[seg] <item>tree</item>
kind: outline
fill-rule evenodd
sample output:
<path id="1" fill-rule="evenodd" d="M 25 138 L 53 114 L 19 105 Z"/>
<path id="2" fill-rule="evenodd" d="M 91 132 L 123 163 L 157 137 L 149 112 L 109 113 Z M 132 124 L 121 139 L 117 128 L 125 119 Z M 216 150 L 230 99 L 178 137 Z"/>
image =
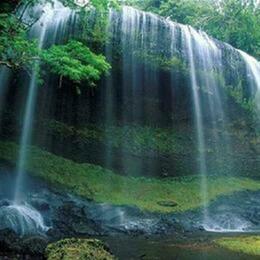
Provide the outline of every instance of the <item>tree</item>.
<path id="1" fill-rule="evenodd" d="M 14 70 L 19 70 L 21 69 L 29 71 L 33 68 L 36 60 L 41 61 L 41 65 L 45 64 L 49 71 L 60 76 L 60 86 L 61 86 L 63 78 L 67 78 L 77 84 L 77 88 L 79 89 L 79 83 L 83 81 L 88 82 L 88 86 L 95 86 L 95 82 L 100 79 L 101 75 L 105 73 L 110 69 L 110 65 L 106 61 L 104 56 L 100 54 L 99 55 L 86 46 L 86 42 L 84 43 L 79 41 L 70 41 L 63 45 L 56 45 L 44 50 L 39 49 L 38 46 L 37 41 L 28 39 L 27 34 L 33 23 L 37 21 L 37 18 L 33 18 L 31 24 L 27 24 L 23 21 L 22 16 L 24 14 L 17 15 L 16 10 L 18 4 L 29 5 L 39 2 L 36 0 L 22 0 L 20 1 L 8 0 L 2 2 L 0 6 L 0 36 L 0 64 L 8 67 Z M 95 0 L 87 1 L 85 6 L 79 6 L 75 4 L 74 0 L 62 0 L 65 5 L 68 5 L 72 8 L 76 8 L 81 12 L 81 17 L 85 17 L 90 8 L 94 8 L 101 13 L 105 13 L 110 6 L 116 6 L 117 2 L 114 0 Z M 53 0 L 46 0 L 51 2 Z"/>
<path id="2" fill-rule="evenodd" d="M 0 32 L 1 30 L 0 39 L 0 58 L 1 56 L 0 64 L 8 67 L 14 69 L 18 69 L 22 67 L 25 69 L 29 69 L 34 62 L 34 58 L 38 56 L 38 50 L 36 42 L 31 40 L 27 40 L 26 33 L 26 26 L 18 20 L 17 16 L 6 14 L 0 14 Z"/>
<path id="3" fill-rule="evenodd" d="M 259 59 L 260 57 L 260 14 L 259 1 L 253 0 L 221 0 L 219 1 L 211 0 L 144 0 L 128 0 L 128 4 L 132 4 L 145 10 L 157 13 L 174 21 L 185 24 L 188 24 L 198 29 L 201 29 L 205 31 L 210 35 L 218 39 L 229 43 L 235 47 L 245 51 Z"/>
<path id="4" fill-rule="evenodd" d="M 206 31 L 213 36 L 219 39 L 229 43 L 235 47 L 243 50 L 254 56 L 259 59 L 260 57 L 260 11 L 259 6 L 256 5 L 256 1 L 250 0 L 227 0 L 225 1 L 220 1 L 218 7 L 214 6 L 217 11 L 215 11 L 212 17 L 205 21 L 199 25 Z"/>
<path id="5" fill-rule="evenodd" d="M 95 86 L 95 82 L 100 79 L 101 75 L 106 72 L 110 69 L 110 65 L 106 61 L 104 56 L 95 54 L 87 47 L 82 43 L 77 41 L 71 40 L 65 45 L 54 45 L 48 49 L 42 51 L 40 55 L 41 59 L 45 64 L 49 66 L 49 71 L 55 74 L 60 75 L 60 88 L 61 86 L 63 77 L 67 78 L 77 84 L 77 89 L 79 94 L 78 84 L 82 81 L 87 81 L 90 86 Z"/>

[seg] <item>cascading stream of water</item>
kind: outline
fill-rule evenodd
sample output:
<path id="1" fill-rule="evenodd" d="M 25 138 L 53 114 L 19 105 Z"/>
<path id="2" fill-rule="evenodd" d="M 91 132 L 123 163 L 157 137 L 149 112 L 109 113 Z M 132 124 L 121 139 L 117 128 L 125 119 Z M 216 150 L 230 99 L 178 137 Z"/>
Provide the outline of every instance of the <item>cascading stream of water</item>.
<path id="1" fill-rule="evenodd" d="M 22 200 L 22 196 L 21 192 L 23 185 L 23 179 L 28 153 L 27 149 L 30 142 L 32 131 L 32 127 L 34 116 L 35 104 L 37 95 L 38 81 L 38 69 L 39 63 L 37 60 L 32 71 L 32 74 L 29 85 L 29 89 L 27 97 L 24 116 L 21 137 L 17 171 L 17 179 L 15 187 L 15 193 L 14 200 L 15 204 L 19 204 Z M 42 6 L 36 6 L 35 9 L 42 9 L 43 14 L 31 30 L 31 37 L 38 39 L 38 47 L 39 49 L 43 48 L 46 37 L 47 33 L 51 30 L 54 32 L 53 37 L 51 41 L 55 43 L 56 38 L 57 34 L 57 30 L 67 21 L 70 16 L 72 12 L 70 9 L 66 8 L 60 3 L 55 1 L 53 6 L 51 3 L 47 3 Z M 30 14 L 24 14 L 26 20 L 26 15 L 30 16 Z"/>
<path id="2" fill-rule="evenodd" d="M 128 124 L 136 123 L 146 127 L 146 121 L 151 122 L 156 126 L 161 126 L 159 121 L 164 114 L 162 96 L 165 98 L 167 94 L 162 91 L 162 77 L 161 68 L 156 65 L 158 58 L 166 59 L 169 64 L 174 58 L 180 59 L 187 71 L 189 84 L 176 83 L 176 70 L 170 67 L 168 72 L 171 97 L 172 103 L 176 94 L 176 87 L 187 88 L 193 112 L 191 121 L 194 125 L 196 144 L 197 167 L 199 172 L 200 180 L 201 200 L 203 215 L 202 225 L 207 229 L 213 230 L 216 224 L 212 223 L 210 213 L 207 208 L 209 184 L 208 176 L 213 168 L 209 161 L 208 150 L 215 151 L 214 158 L 218 163 L 216 169 L 220 170 L 223 157 L 228 158 L 233 148 L 226 131 L 229 123 L 229 112 L 226 107 L 227 103 L 218 79 L 214 74 L 218 74 L 226 84 L 224 66 L 230 65 L 230 71 L 237 71 L 237 66 L 231 67 L 231 62 L 241 56 L 247 69 L 248 79 L 252 89 L 251 95 L 256 97 L 256 104 L 260 115 L 260 70 L 259 63 L 248 55 L 231 47 L 233 52 L 227 58 L 221 50 L 227 46 L 211 38 L 206 34 L 190 27 L 165 20 L 153 14 L 140 11 L 130 7 L 124 7 L 121 12 L 110 10 L 107 33 L 112 35 L 111 41 L 106 45 L 105 53 L 108 60 L 113 63 L 114 48 L 122 49 L 120 60 L 122 68 L 119 76 L 114 72 L 106 79 L 104 92 L 105 124 L 108 128 L 119 121 L 124 131 L 127 135 Z M 4 207 L 0 214 L 0 220 L 15 229 L 14 224 L 23 226 L 19 230 L 24 234 L 30 225 L 33 229 L 46 230 L 43 221 L 39 213 L 23 202 L 23 182 L 28 155 L 28 146 L 31 142 L 36 105 L 38 84 L 36 68 L 41 64 L 36 63 L 30 79 L 24 114 L 17 171 L 17 179 L 14 198 L 14 205 Z M 56 43 L 58 38 L 62 40 L 71 18 L 74 13 L 55 0 L 53 5 L 48 3 L 36 7 L 36 11 L 43 10 L 44 11 L 39 21 L 33 25 L 31 36 L 38 39 L 38 49 L 44 48 L 46 40 L 49 45 Z M 156 165 L 155 161 L 150 160 L 148 164 L 144 159 L 135 164 L 134 170 L 138 175 L 144 171 L 153 171 Z M 108 143 L 105 153 L 105 166 L 110 168 L 116 159 L 112 153 L 113 146 L 107 135 Z M 133 166 L 122 156 L 122 168 L 126 171 Z M 124 152 L 129 144 L 124 139 L 119 148 Z M 175 115 L 176 104 L 171 104 L 172 111 L 167 111 L 170 115 Z M 1 70 L 0 77 L 8 78 L 6 72 Z M 225 226 L 234 230 L 234 226 L 228 222 Z M 232 164 L 231 158 L 228 163 Z M 4 90 L 2 85 L 0 91 Z M 117 83 L 121 84 L 118 88 Z"/>
<path id="3" fill-rule="evenodd" d="M 182 30 L 185 44 L 186 44 L 188 58 L 190 66 L 190 75 L 192 91 L 195 113 L 195 117 L 197 137 L 199 157 L 199 170 L 201 177 L 201 188 L 203 208 L 204 219 L 208 219 L 208 214 L 206 206 L 207 198 L 208 194 L 207 187 L 207 170 L 205 152 L 205 140 L 203 124 L 202 117 L 201 104 L 199 92 L 199 87 L 197 78 L 196 73 L 194 53 L 193 39 L 190 27 L 182 27 Z"/>
<path id="4" fill-rule="evenodd" d="M 245 62 L 247 70 L 247 76 L 250 83 L 251 90 L 254 94 L 255 91 L 255 101 L 257 109 L 257 113 L 259 122 L 260 122 L 260 63 L 255 59 L 246 53 L 242 51 L 239 51 L 242 57 Z"/>
<path id="5" fill-rule="evenodd" d="M 34 65 L 28 86 L 28 93 L 25 107 L 21 137 L 20 142 L 20 147 L 18 157 L 17 177 L 15 185 L 14 200 L 13 205 L 2 207 L 0 212 L 1 224 L 14 230 L 21 235 L 24 235 L 28 233 L 33 233 L 44 232 L 49 228 L 44 225 L 43 219 L 40 213 L 25 202 L 25 198 L 23 196 L 24 178 L 26 165 L 28 158 L 28 145 L 30 145 L 33 126 L 33 122 L 35 114 L 35 108 L 37 96 L 37 88 L 39 87 L 38 80 L 38 67 L 40 66 L 39 61 L 36 61 Z M 34 38 L 38 40 L 38 48 L 40 49 L 44 48 L 45 41 L 55 43 L 59 34 L 64 34 L 64 26 L 74 12 L 68 8 L 64 7 L 59 1 L 53 1 L 53 4 L 46 2 L 40 3 L 32 8 L 35 13 L 42 12 L 40 19 L 34 24 L 30 31 L 30 37 Z M 31 19 L 31 14 L 32 10 L 30 6 L 24 13 L 24 19 Z"/>
<path id="6" fill-rule="evenodd" d="M 19 153 L 18 158 L 17 178 L 15 186 L 15 190 L 14 203 L 19 204 L 22 200 L 22 196 L 21 191 L 23 184 L 22 182 L 26 163 L 28 158 L 27 157 L 28 153 L 27 149 L 30 141 L 32 130 L 32 124 L 34 115 L 34 111 L 37 93 L 37 86 L 38 88 L 37 79 L 38 76 L 37 69 L 39 65 L 39 62 L 36 62 L 32 70 L 32 74 L 29 85 L 29 89 L 27 97 L 24 117 L 21 138 Z M 40 21 L 42 25 L 38 25 L 37 28 L 33 28 L 35 32 L 34 36 L 38 41 L 38 48 L 41 49 L 44 43 L 46 32 L 49 20 L 52 19 L 53 11 L 50 7 L 48 10 L 43 10 L 48 15 L 43 15 L 43 17 Z"/>
<path id="7" fill-rule="evenodd" d="M 221 49 L 203 32 L 199 32 L 190 27 L 182 26 L 182 31 L 184 35 L 184 43 L 186 43 L 187 55 L 188 53 L 190 68 L 190 74 L 194 105 L 197 136 L 199 157 L 199 170 L 201 174 L 201 183 L 202 201 L 204 210 L 204 223 L 205 227 L 211 223 L 209 212 L 207 212 L 208 190 L 207 178 L 208 174 L 207 159 L 206 152 L 208 148 L 206 147 L 214 146 L 215 151 L 220 154 L 223 153 L 228 157 L 232 148 L 229 138 L 226 133 L 226 128 L 228 124 L 227 117 L 224 111 L 224 104 L 220 97 L 220 92 L 217 80 L 212 73 L 217 73 L 222 76 L 223 72 Z M 212 129 L 211 139 L 212 144 L 207 144 L 206 133 L 208 126 L 203 121 L 203 119 L 207 113 L 207 106 L 209 106 L 209 122 Z M 203 88 L 205 88 L 204 92 L 207 92 L 207 102 L 203 101 Z M 233 164 L 231 158 L 229 161 L 230 165 Z M 216 154 L 216 159 L 218 158 L 218 154 Z M 201 69 L 196 69 L 196 66 Z"/>

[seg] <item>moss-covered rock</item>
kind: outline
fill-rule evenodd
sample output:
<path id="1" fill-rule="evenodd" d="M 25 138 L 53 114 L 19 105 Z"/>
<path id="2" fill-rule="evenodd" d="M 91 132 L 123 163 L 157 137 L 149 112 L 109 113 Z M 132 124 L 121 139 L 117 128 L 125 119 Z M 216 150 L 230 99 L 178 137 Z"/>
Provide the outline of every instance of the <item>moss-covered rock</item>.
<path id="1" fill-rule="evenodd" d="M 145 153 L 152 150 L 158 153 L 169 154 L 177 153 L 188 154 L 187 148 L 190 147 L 192 139 L 187 138 L 187 135 L 180 133 L 173 129 L 169 128 L 163 128 L 133 125 L 127 125 L 123 127 L 119 126 L 107 126 L 93 125 L 89 124 L 82 128 L 77 128 L 55 120 L 45 120 L 41 122 L 43 127 L 47 129 L 50 133 L 60 135 L 58 136 L 67 137 L 76 136 L 82 144 L 92 141 L 107 143 L 114 148 L 119 148 L 138 156 L 142 156 Z M 186 142 L 186 146 L 184 141 L 188 139 L 191 142 Z"/>
<path id="2" fill-rule="evenodd" d="M 236 252 L 243 253 L 250 255 L 255 255 L 260 256 L 260 236 L 239 236 L 235 237 L 230 237 L 220 238 L 214 241 L 218 246 L 223 247 Z"/>
<path id="3" fill-rule="evenodd" d="M 197 176 L 157 179 L 139 177 L 137 178 L 121 176 L 99 166 L 91 164 L 80 164 L 70 160 L 63 158 L 42 150 L 36 147 L 28 147 L 28 161 L 26 165 L 27 171 L 34 175 L 43 179 L 48 183 L 59 187 L 66 191 L 70 192 L 87 199 L 91 199 L 101 203 L 107 203 L 115 205 L 127 205 L 136 206 L 141 209 L 149 211 L 166 213 L 173 212 L 179 212 L 197 208 L 202 206 L 201 191 L 201 179 Z M 208 202 L 214 200 L 221 195 L 227 195 L 237 191 L 248 190 L 260 190 L 260 182 L 252 179 L 239 177 L 210 176 L 208 179 L 208 194 L 207 198 Z M 18 147 L 15 143 L 9 142 L 0 142 L 0 158 L 7 160 L 13 163 L 17 162 Z M 175 201 L 176 207 L 169 207 L 161 204 L 160 201 Z"/>
<path id="4" fill-rule="evenodd" d="M 78 260 L 112 260 L 116 258 L 110 253 L 108 248 L 100 241 L 95 239 L 80 239 L 72 238 L 70 239 L 65 239 L 49 245 L 46 249 L 46 258 L 49 260 L 69 260 L 73 259 Z"/>

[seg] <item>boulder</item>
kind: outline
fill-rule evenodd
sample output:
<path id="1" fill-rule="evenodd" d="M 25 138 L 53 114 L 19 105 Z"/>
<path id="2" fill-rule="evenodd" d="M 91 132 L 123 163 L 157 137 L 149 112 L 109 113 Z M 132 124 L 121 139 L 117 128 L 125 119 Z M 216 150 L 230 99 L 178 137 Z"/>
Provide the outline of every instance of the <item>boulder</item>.
<path id="1" fill-rule="evenodd" d="M 178 204 L 174 201 L 158 201 L 157 204 L 164 207 L 176 207 Z"/>
<path id="2" fill-rule="evenodd" d="M 72 238 L 70 239 L 65 239 L 51 244 L 46 248 L 45 255 L 48 260 L 71 259 L 76 259 L 97 260 L 111 260 L 116 259 L 110 252 L 108 247 L 100 241 L 95 239 L 82 239 Z"/>

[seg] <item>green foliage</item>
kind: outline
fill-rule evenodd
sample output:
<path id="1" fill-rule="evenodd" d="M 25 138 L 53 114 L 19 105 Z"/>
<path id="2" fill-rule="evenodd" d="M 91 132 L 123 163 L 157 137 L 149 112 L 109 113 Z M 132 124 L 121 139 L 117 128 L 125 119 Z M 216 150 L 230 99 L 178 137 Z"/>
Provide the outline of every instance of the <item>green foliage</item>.
<path id="1" fill-rule="evenodd" d="M 179 212 L 197 208 L 202 206 L 200 182 L 200 178 L 196 176 L 189 177 L 161 179 L 137 178 L 121 176 L 99 166 L 91 164 L 80 164 L 63 158 L 42 150 L 36 147 L 28 147 L 28 161 L 26 165 L 26 170 L 35 176 L 41 178 L 50 184 L 84 198 L 91 199 L 101 203 L 107 203 L 115 205 L 129 205 L 138 207 L 143 210 L 166 213 L 171 212 Z M 214 200 L 219 196 L 223 195 L 227 195 L 237 191 L 248 190 L 260 190 L 260 182 L 247 178 L 212 176 L 208 176 L 208 193 L 207 202 Z M 14 143 L 0 141 L 0 158 L 13 163 L 17 163 L 18 146 Z M 161 204 L 162 201 L 172 201 L 177 203 L 177 207 L 166 207 Z"/>
<path id="2" fill-rule="evenodd" d="M 257 8 L 255 5 L 255 1 L 251 0 L 244 1 L 240 0 L 228 0 L 220 2 L 220 8 L 214 7 L 213 16 L 209 17 L 207 21 L 202 21 L 199 26 L 203 28 L 213 36 L 219 39 L 229 43 L 235 47 L 241 49 L 258 58 L 260 57 L 260 13 L 259 4 Z M 220 10 L 217 13 L 216 10 Z"/>
<path id="3" fill-rule="evenodd" d="M 95 82 L 100 79 L 101 75 L 109 70 L 110 66 L 106 61 L 103 55 L 97 55 L 84 44 L 79 41 L 71 41 L 64 45 L 55 45 L 46 50 L 39 50 L 36 40 L 29 40 L 27 37 L 27 33 L 31 26 L 23 23 L 21 17 L 8 13 L 0 13 L 0 65 L 4 65 L 15 70 L 22 69 L 29 71 L 33 69 L 39 69 L 39 66 L 35 67 L 35 60 L 41 60 L 41 64 L 47 64 L 44 68 L 48 68 L 49 71 L 60 76 L 60 86 L 62 83 L 62 79 L 66 78 L 78 84 L 77 85 L 78 94 L 80 92 L 79 87 L 79 83 L 82 82 L 86 83 L 90 86 L 95 86 Z M 117 1 L 113 0 L 101 1 L 93 0 L 89 2 L 89 7 L 94 8 L 101 14 L 106 13 L 109 7 L 116 5 Z M 97 19 L 96 26 L 88 31 L 88 32 L 93 40 L 104 34 L 98 30 L 104 26 L 104 19 L 105 15 L 98 15 L 102 19 Z M 62 3 L 79 9 L 80 17 L 86 17 L 90 14 L 87 8 L 78 7 L 73 1 L 67 0 Z M 22 0 L 19 4 L 30 5 L 37 3 L 37 0 Z M 84 19 L 82 19 L 82 23 L 84 23 Z M 39 72 L 39 77 L 41 76 L 40 71 Z"/>
<path id="4" fill-rule="evenodd" d="M 251 235 L 250 236 L 246 236 L 226 237 L 217 239 L 214 241 L 218 246 L 223 247 L 236 252 L 243 253 L 249 255 L 253 255 L 260 256 L 260 236 L 255 236 Z"/>
<path id="5" fill-rule="evenodd" d="M 27 40 L 26 33 L 26 26 L 19 21 L 14 15 L 10 14 L 0 14 L 0 64 L 5 65 L 11 68 L 17 69 L 23 67 L 26 69 L 30 68 L 34 63 L 35 59 L 34 58 L 38 56 L 39 51 L 37 47 L 37 43 L 34 41 Z"/>
<path id="6" fill-rule="evenodd" d="M 109 8 L 113 8 L 118 9 L 120 5 L 118 0 L 92 0 L 88 1 L 84 4 L 79 4 L 74 0 L 60 0 L 64 5 L 76 10 L 79 17 L 79 23 L 82 30 L 82 34 L 81 39 L 85 39 L 93 45 L 93 43 L 104 43 L 106 39 L 106 35 L 105 31 L 106 31 L 107 20 Z M 93 13 L 94 15 L 94 25 L 93 22 Z M 91 27 L 89 24 L 90 21 Z"/>
<path id="7" fill-rule="evenodd" d="M 10 12 L 14 9 L 17 4 L 18 4 L 19 0 L 4 0 L 6 1 L 1 1 L 0 4 L 0 13 L 5 13 Z"/>
<path id="8" fill-rule="evenodd" d="M 95 54 L 87 47 L 82 43 L 78 41 L 71 40 L 65 45 L 54 45 L 47 50 L 43 50 L 40 57 L 42 58 L 43 62 L 47 64 L 51 72 L 67 78 L 76 83 L 80 83 L 82 81 L 87 81 L 91 86 L 95 86 L 95 81 L 99 80 L 102 74 L 106 72 L 110 69 L 110 65 L 106 61 L 104 56 Z"/>
<path id="9" fill-rule="evenodd" d="M 68 6 L 75 9 L 88 8 L 94 8 L 98 11 L 106 11 L 110 8 L 117 8 L 119 5 L 119 1 L 117 0 L 94 0 L 84 1 L 86 2 L 81 4 L 77 3 L 77 0 L 61 0 L 62 3 L 66 6 Z"/>
<path id="10" fill-rule="evenodd" d="M 207 13 L 212 10 L 211 9 L 209 1 L 205 0 L 199 1 L 195 0 L 187 0 L 173 1 L 169 0 L 171 1 L 162 1 L 162 3 L 160 6 L 160 13 L 161 15 L 169 17 L 175 21 L 178 22 L 185 24 L 189 24 L 194 25 L 196 26 L 197 20 L 198 18 L 203 19 L 205 19 L 205 13 Z"/>
<path id="11" fill-rule="evenodd" d="M 77 259 L 94 260 L 111 260 L 115 259 L 110 253 L 105 245 L 100 241 L 96 239 L 85 239 L 71 238 L 69 239 L 65 239 L 48 245 L 45 253 L 47 260 L 58 260 L 62 259 L 65 260 Z"/>
<path id="12" fill-rule="evenodd" d="M 218 39 L 229 43 L 235 47 L 241 49 L 258 58 L 260 57 L 260 13 L 259 2 L 258 4 L 253 0 L 227 0 L 223 1 L 203 0 L 146 0 L 142 1 L 134 0 L 133 1 L 129 0 L 128 3 L 135 5 L 143 9 L 157 13 L 165 17 L 168 17 L 177 22 L 194 26 L 196 28 L 204 30 L 212 36 Z"/>
<path id="13" fill-rule="evenodd" d="M 98 10 L 108 10 L 110 8 L 117 8 L 119 7 L 119 3 L 118 0 L 91 0 L 91 5 Z"/>
<path id="14" fill-rule="evenodd" d="M 175 56 L 168 58 L 163 55 L 156 53 L 149 52 L 146 50 L 138 50 L 134 52 L 134 55 L 139 58 L 142 62 L 146 63 L 146 65 L 161 69 L 167 71 L 172 71 L 170 70 L 178 71 L 184 73 L 185 73 L 187 68 L 182 60 Z"/>
<path id="15" fill-rule="evenodd" d="M 244 97 L 243 89 L 242 87 L 241 80 L 238 85 L 234 87 L 232 86 L 224 86 L 224 88 L 228 94 L 232 97 L 237 104 L 238 104 L 244 109 L 249 112 L 254 113 L 255 111 L 256 106 L 255 102 L 252 98 L 248 99 Z"/>
<path id="16" fill-rule="evenodd" d="M 236 81 L 232 82 L 233 85 L 228 85 L 225 80 L 222 74 L 216 71 L 200 70 L 198 70 L 198 74 L 203 78 L 207 77 L 209 80 L 211 77 L 213 82 L 217 82 L 218 86 L 224 89 L 227 95 L 233 99 L 233 101 L 246 111 L 250 113 L 251 115 L 255 116 L 256 108 L 256 101 L 254 97 L 247 98 L 245 97 L 243 85 L 244 87 L 244 85 L 241 79 L 239 78 L 238 77 Z M 211 95 L 213 95 L 212 94 L 211 90 L 207 87 L 202 85 L 198 87 L 206 94 Z"/>

